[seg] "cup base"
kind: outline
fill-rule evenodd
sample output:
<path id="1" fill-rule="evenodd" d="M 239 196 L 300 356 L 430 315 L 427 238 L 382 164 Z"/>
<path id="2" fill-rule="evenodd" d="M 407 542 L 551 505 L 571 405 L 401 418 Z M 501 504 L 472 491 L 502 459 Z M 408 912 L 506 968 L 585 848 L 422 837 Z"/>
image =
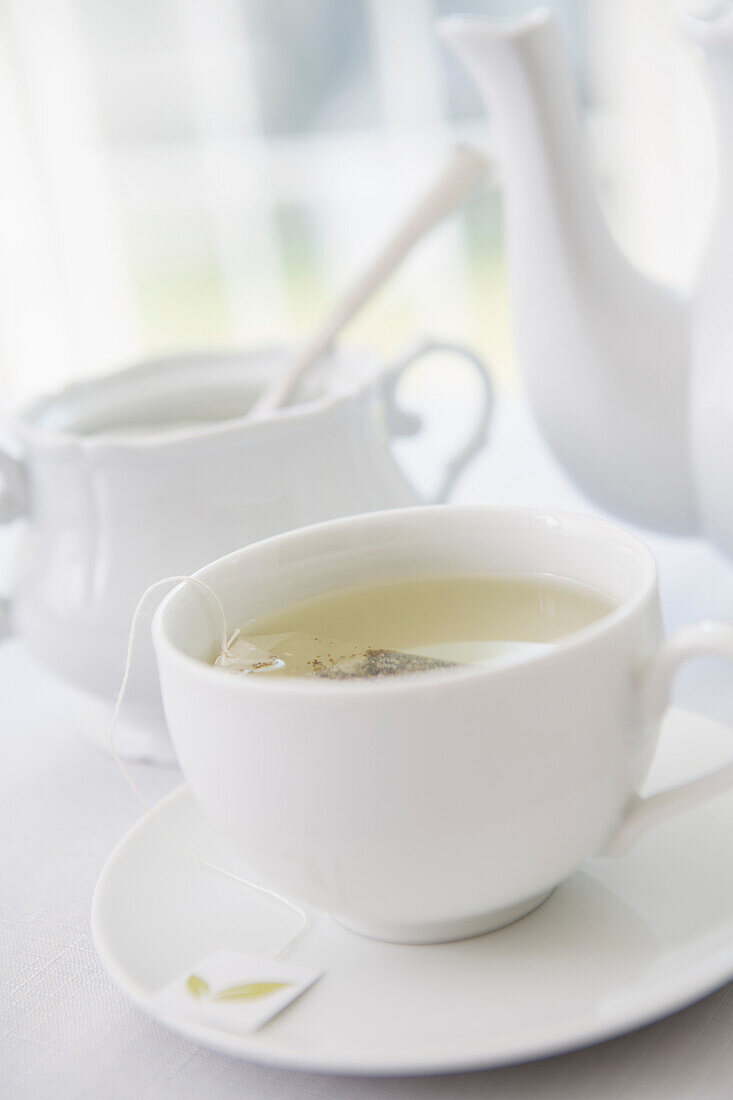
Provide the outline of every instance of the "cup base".
<path id="1" fill-rule="evenodd" d="M 544 903 L 554 891 L 555 887 L 515 905 L 503 909 L 456 921 L 385 926 L 371 925 L 363 926 L 338 917 L 333 917 L 342 927 L 363 937 L 380 941 L 402 944 L 431 944 L 457 941 L 475 937 L 499 930 L 527 916 Z"/>

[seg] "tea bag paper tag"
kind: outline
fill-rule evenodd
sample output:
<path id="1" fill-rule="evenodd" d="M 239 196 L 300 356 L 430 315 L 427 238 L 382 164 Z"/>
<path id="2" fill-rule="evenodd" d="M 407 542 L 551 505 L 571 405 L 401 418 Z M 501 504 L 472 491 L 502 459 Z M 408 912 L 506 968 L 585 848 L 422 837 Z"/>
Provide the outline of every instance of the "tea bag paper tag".
<path id="1" fill-rule="evenodd" d="M 164 1016 L 241 1035 L 251 1034 L 293 1002 L 321 977 L 322 972 L 291 963 L 233 951 L 218 951 L 187 970 L 155 996 L 154 1003 Z"/>

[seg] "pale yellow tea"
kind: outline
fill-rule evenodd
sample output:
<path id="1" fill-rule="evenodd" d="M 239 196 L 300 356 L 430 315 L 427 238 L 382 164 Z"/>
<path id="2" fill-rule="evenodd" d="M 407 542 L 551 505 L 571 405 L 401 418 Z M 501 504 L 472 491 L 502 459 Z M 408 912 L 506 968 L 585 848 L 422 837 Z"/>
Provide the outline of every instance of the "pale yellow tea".
<path id="1" fill-rule="evenodd" d="M 342 589 L 296 603 L 243 624 L 215 663 L 232 673 L 334 679 L 374 678 L 470 665 L 491 665 L 521 659 L 558 643 L 612 611 L 618 605 L 606 594 L 577 582 L 548 575 L 487 575 L 415 579 Z"/>

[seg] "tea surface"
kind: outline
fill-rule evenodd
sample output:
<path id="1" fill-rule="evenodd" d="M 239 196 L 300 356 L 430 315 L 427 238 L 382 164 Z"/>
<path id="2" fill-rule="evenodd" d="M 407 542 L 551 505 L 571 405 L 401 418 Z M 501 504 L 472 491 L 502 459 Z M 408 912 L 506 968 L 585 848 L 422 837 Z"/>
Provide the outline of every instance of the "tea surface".
<path id="1" fill-rule="evenodd" d="M 612 611 L 619 605 L 606 594 L 579 583 L 548 575 L 488 575 L 417 579 L 343 589 L 298 602 L 243 624 L 227 653 L 220 654 L 215 663 L 231 672 L 284 676 L 302 676 L 347 679 L 390 676 L 469 664 L 489 665 L 532 655 L 539 649 L 554 645 Z"/>

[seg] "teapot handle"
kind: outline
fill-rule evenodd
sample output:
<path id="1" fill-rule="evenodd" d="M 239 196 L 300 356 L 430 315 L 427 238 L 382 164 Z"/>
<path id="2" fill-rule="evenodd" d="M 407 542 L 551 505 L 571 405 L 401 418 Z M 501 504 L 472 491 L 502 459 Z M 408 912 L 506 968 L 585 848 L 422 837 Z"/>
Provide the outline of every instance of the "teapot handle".
<path id="1" fill-rule="evenodd" d="M 26 476 L 24 466 L 0 447 L 0 524 L 8 523 L 25 513 L 27 509 Z M 12 633 L 11 622 L 10 600 L 0 598 L 0 639 Z"/>
<path id="2" fill-rule="evenodd" d="M 420 418 L 399 408 L 395 400 L 396 388 L 405 371 L 419 359 L 426 355 L 438 352 L 454 354 L 468 361 L 475 369 L 482 386 L 483 398 L 480 412 L 474 428 L 458 455 L 448 463 L 438 490 L 428 503 L 442 503 L 447 500 L 464 468 L 483 446 L 486 441 L 493 410 L 494 400 L 493 387 L 489 373 L 481 359 L 465 346 L 451 342 L 427 338 L 421 340 L 388 369 L 385 380 L 386 384 L 385 393 L 388 412 L 388 424 L 391 436 L 409 436 L 417 433 L 423 424 Z"/>

